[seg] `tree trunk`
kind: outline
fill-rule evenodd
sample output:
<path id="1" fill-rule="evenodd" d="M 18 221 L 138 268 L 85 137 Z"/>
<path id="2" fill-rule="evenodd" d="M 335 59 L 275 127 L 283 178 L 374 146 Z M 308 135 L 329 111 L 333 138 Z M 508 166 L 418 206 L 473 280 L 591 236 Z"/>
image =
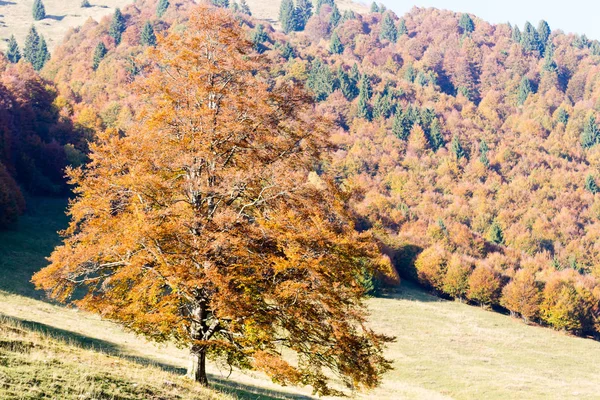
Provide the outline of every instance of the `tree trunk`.
<path id="1" fill-rule="evenodd" d="M 190 363 L 188 369 L 187 376 L 195 381 L 199 383 L 203 386 L 208 386 L 208 381 L 206 373 L 206 355 L 205 351 L 201 350 L 200 352 L 195 351 L 191 351 L 190 356 Z"/>

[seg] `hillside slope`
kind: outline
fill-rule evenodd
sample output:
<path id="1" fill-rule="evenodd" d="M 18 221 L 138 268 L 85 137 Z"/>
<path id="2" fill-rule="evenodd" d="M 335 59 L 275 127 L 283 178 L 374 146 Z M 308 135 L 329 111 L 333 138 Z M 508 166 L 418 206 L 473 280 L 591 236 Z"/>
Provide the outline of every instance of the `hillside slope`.
<path id="1" fill-rule="evenodd" d="M 367 302 L 372 313 L 371 324 L 376 331 L 396 336 L 397 340 L 388 347 L 387 356 L 394 361 L 394 370 L 385 377 L 382 387 L 359 398 L 386 399 L 504 399 L 509 398 L 532 399 L 597 399 L 600 392 L 600 343 L 533 326 L 528 326 L 514 319 L 456 302 L 441 300 L 404 283 L 397 291 L 384 298 L 374 298 Z M 80 376 L 93 376 L 91 372 L 112 374 L 114 368 L 142 386 L 147 385 L 167 399 L 175 398 L 162 383 L 166 380 L 176 382 L 185 395 L 190 389 L 174 375 L 169 375 L 155 368 L 167 369 L 181 375 L 187 363 L 186 352 L 171 346 L 155 346 L 96 316 L 35 300 L 42 293 L 36 292 L 28 281 L 30 274 L 45 263 L 44 257 L 58 238 L 55 233 L 65 222 L 61 215 L 62 200 L 35 199 L 30 202 L 39 211 L 22 217 L 20 239 L 6 242 L 7 232 L 0 233 L 0 243 L 10 244 L 10 248 L 0 248 L 0 283 L 0 316 L 4 317 L 0 331 L 0 343 L 15 341 L 14 325 L 21 330 L 46 332 L 58 340 L 48 340 L 36 333 L 18 334 L 20 341 L 41 344 L 28 354 L 7 353 L 6 348 L 0 348 L 0 381 L 29 367 L 31 371 L 43 369 L 54 376 L 73 376 L 72 366 L 75 359 L 81 360 L 83 367 Z M 229 370 L 213 365 L 210 371 L 217 388 L 244 398 L 311 398 L 309 389 L 283 388 L 271 383 L 258 374 L 245 374 L 234 372 L 227 381 Z M 101 351 L 103 355 L 65 345 L 65 341 L 87 349 L 93 348 Z M 120 390 L 129 390 L 131 385 L 123 383 L 116 386 Z M 28 365 L 13 367 L 18 360 L 26 360 Z M 24 386 L 23 376 L 14 381 Z M 12 273 L 20 265 L 22 274 Z M 97 360 L 97 368 L 92 368 L 91 360 Z M 158 378 L 148 379 L 149 374 Z"/>

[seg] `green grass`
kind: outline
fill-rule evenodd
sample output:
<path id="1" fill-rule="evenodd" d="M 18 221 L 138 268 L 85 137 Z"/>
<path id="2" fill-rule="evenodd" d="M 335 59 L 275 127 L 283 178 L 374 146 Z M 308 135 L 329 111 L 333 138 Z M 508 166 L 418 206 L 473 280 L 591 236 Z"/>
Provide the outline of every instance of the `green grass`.
<path id="1" fill-rule="evenodd" d="M 516 319 L 456 302 L 440 300 L 404 283 L 399 289 L 385 297 L 370 299 L 368 305 L 372 313 L 371 324 L 376 331 L 398 337 L 387 349 L 387 357 L 393 361 L 394 370 L 386 375 L 381 387 L 357 398 L 387 399 L 600 399 L 600 343 L 535 326 L 528 326 Z M 186 399 L 197 395 L 197 387 L 181 378 L 187 363 L 187 352 L 169 345 L 156 346 L 96 316 L 39 300 L 43 297 L 29 282 L 31 274 L 46 264 L 45 258 L 59 241 L 55 231 L 65 226 L 66 218 L 61 214 L 66 201 L 35 199 L 30 204 L 31 212 L 23 217 L 18 231 L 0 233 L 0 316 L 4 316 L 0 324 L 0 399 L 11 398 L 7 393 L 17 393 L 20 398 L 56 398 L 112 398 L 116 399 L 143 398 Z M 234 371 L 228 380 L 229 369 L 213 364 L 208 371 L 217 392 L 207 392 L 206 396 L 233 396 L 245 399 L 310 398 L 310 390 L 276 386 L 260 374 Z M 176 389 L 164 385 L 164 381 L 175 382 Z M 83 392 L 90 385 L 96 392 Z"/>

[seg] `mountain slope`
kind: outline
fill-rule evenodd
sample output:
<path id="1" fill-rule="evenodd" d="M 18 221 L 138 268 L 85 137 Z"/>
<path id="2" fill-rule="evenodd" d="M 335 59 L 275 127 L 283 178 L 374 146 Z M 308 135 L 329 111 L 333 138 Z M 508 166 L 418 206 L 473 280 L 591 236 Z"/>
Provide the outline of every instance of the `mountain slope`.
<path id="1" fill-rule="evenodd" d="M 378 332 L 396 336 L 397 340 L 388 347 L 387 356 L 394 361 L 394 370 L 384 376 L 383 386 L 358 398 L 397 399 L 504 399 L 509 398 L 532 399 L 595 399 L 600 391 L 600 363 L 600 343 L 521 323 L 515 319 L 461 303 L 441 300 L 405 283 L 396 291 L 384 297 L 370 299 L 367 303 L 372 314 L 371 326 Z M 27 272 L 35 270 L 45 263 L 44 256 L 58 237 L 55 233 L 65 222 L 61 214 L 62 201 L 51 202 L 45 207 L 39 206 L 43 199 L 34 199 L 30 203 L 38 206 L 38 215 L 27 214 L 22 219 L 21 239 L 11 243 L 11 250 L 0 253 L 3 262 L 0 266 L 3 286 L 0 292 L 0 350 L 0 383 L 11 379 L 9 387 L 0 385 L 0 397 L 19 386 L 26 391 L 43 388 L 57 390 L 57 384 L 50 386 L 50 377 L 61 376 L 70 381 L 74 390 L 85 390 L 77 380 L 95 376 L 112 377 L 111 394 L 145 388 L 170 400 L 176 392 L 184 398 L 199 389 L 190 386 L 176 376 L 184 373 L 187 361 L 186 352 L 171 346 L 155 346 L 96 316 L 33 299 L 42 294 L 32 289 Z M 244 398 L 311 398 L 309 389 L 283 388 L 269 382 L 260 374 L 234 372 L 228 381 L 229 369 L 211 365 L 211 377 L 217 388 Z M 38 371 L 43 385 L 33 386 L 24 383 L 30 371 Z M 31 347 L 27 342 L 36 344 L 30 352 L 8 351 L 8 347 Z M 7 273 L 6 269 L 20 265 L 24 274 Z M 5 243 L 6 233 L 0 234 L 0 243 Z M 76 361 L 83 366 L 79 372 L 74 367 Z M 170 375 L 160 369 L 171 371 L 177 375 Z M 9 294 L 6 290 L 22 294 Z"/>

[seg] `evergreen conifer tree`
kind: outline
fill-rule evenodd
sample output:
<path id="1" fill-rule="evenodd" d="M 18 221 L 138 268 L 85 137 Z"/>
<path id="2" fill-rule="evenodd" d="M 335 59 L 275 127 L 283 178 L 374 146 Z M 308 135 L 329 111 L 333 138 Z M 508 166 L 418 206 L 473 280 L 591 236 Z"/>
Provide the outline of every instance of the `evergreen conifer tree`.
<path id="1" fill-rule="evenodd" d="M 588 118 L 585 124 L 584 129 L 580 137 L 582 146 L 587 149 L 592 147 L 600 141 L 600 129 L 597 124 L 595 116 L 592 113 Z"/>
<path id="2" fill-rule="evenodd" d="M 100 63 L 105 56 L 107 52 L 107 48 L 105 46 L 103 42 L 99 42 L 95 49 L 93 57 L 93 59 L 92 66 L 95 71 L 97 69 Z"/>
<path id="3" fill-rule="evenodd" d="M 490 164 L 490 162 L 487 156 L 487 154 L 489 150 L 488 146 L 485 140 L 481 139 L 479 148 L 480 152 L 480 160 L 485 166 L 489 168 Z"/>
<path id="4" fill-rule="evenodd" d="M 349 74 L 349 78 L 353 81 L 355 85 L 359 85 L 358 84 L 360 80 L 360 71 L 359 71 L 357 63 L 354 63 L 351 69 Z"/>
<path id="5" fill-rule="evenodd" d="M 488 240 L 493 243 L 500 245 L 504 245 L 504 241 L 503 232 L 500 225 L 495 221 L 494 221 L 490 227 L 488 234 Z"/>
<path id="6" fill-rule="evenodd" d="M 524 76 L 522 79 L 519 89 L 518 94 L 517 101 L 518 105 L 523 105 L 532 91 L 531 83 L 528 78 Z"/>
<path id="7" fill-rule="evenodd" d="M 269 40 L 269 38 L 267 33 L 264 28 L 264 24 L 258 24 L 254 30 L 251 35 L 251 40 L 255 49 L 258 53 L 262 53 L 266 50 L 266 46 L 262 44 Z"/>
<path id="8" fill-rule="evenodd" d="M 412 64 L 408 64 L 405 70 L 404 77 L 408 82 L 414 82 L 416 78 L 416 72 Z"/>
<path id="9" fill-rule="evenodd" d="M 332 28 L 336 28 L 339 23 L 341 19 L 341 15 L 338 8 L 336 4 L 334 3 L 332 11 L 330 17 L 330 24 Z"/>
<path id="10" fill-rule="evenodd" d="M 567 112 L 564 108 L 560 107 L 557 112 L 557 121 L 565 125 L 568 123 L 569 117 L 568 113 Z"/>
<path id="11" fill-rule="evenodd" d="M 43 3 L 42 0 L 34 0 L 32 12 L 33 16 L 33 19 L 36 21 L 43 20 L 46 16 L 45 8 Z"/>
<path id="12" fill-rule="evenodd" d="M 282 29 L 286 33 L 288 33 L 296 30 L 297 25 L 296 20 L 296 10 L 294 6 L 293 0 L 283 0 L 280 6 L 279 19 Z"/>
<path id="13" fill-rule="evenodd" d="M 585 189 L 591 193 L 595 195 L 596 194 L 600 191 L 600 189 L 596 183 L 594 178 L 591 174 L 586 177 L 585 185 Z"/>
<path id="14" fill-rule="evenodd" d="M 468 34 L 472 33 L 475 29 L 475 26 L 473 21 L 469 14 L 463 13 L 461 16 L 459 23 L 460 28 L 462 28 L 463 33 Z"/>
<path id="15" fill-rule="evenodd" d="M 119 8 L 118 7 L 113 15 L 109 30 L 109 34 L 115 41 L 116 45 L 120 44 L 122 34 L 125 30 L 125 20 Z"/>
<path id="16" fill-rule="evenodd" d="M 148 21 L 144 24 L 140 38 L 140 43 L 145 46 L 155 46 L 156 44 L 156 38 L 152 24 Z"/>
<path id="17" fill-rule="evenodd" d="M 8 43 L 8 47 L 7 51 L 6 56 L 9 62 L 13 63 L 17 63 L 20 59 L 21 55 L 18 44 L 13 34 L 11 36 Z"/>
<path id="18" fill-rule="evenodd" d="M 459 140 L 458 136 L 454 136 L 451 143 L 451 150 L 457 160 L 461 158 L 467 158 L 467 155 L 462 146 Z"/>
<path id="19" fill-rule="evenodd" d="M 288 41 L 286 41 L 280 49 L 281 54 L 284 59 L 289 60 L 295 57 L 295 53 L 293 48 Z"/>
<path id="20" fill-rule="evenodd" d="M 545 49 L 549 40 L 551 34 L 551 30 L 548 24 L 545 20 L 541 20 L 538 25 L 537 31 L 540 44 L 541 51 L 545 51 Z"/>
<path id="21" fill-rule="evenodd" d="M 90 2 L 88 1 L 90 0 L 82 0 L 81 4 L 80 5 L 81 8 L 90 8 L 91 6 Z"/>
<path id="22" fill-rule="evenodd" d="M 25 45 L 23 51 L 23 58 L 27 61 L 32 64 L 33 68 L 37 71 L 41 70 L 50 57 L 45 40 L 37 31 L 34 26 L 32 26 L 25 41 Z"/>
<path id="23" fill-rule="evenodd" d="M 315 58 L 312 63 L 306 84 L 314 93 L 317 101 L 321 101 L 326 100 L 329 95 L 334 92 L 335 79 L 328 66 L 324 64 L 320 58 Z"/>
<path id="24" fill-rule="evenodd" d="M 40 37 L 35 27 L 31 26 L 30 30 L 26 38 L 24 47 L 23 51 L 23 55 L 24 59 L 33 65 L 36 61 L 37 56 L 40 45 Z"/>
<path id="25" fill-rule="evenodd" d="M 558 71 L 558 67 L 554 59 L 554 47 L 552 43 L 548 42 L 545 48 L 544 61 L 543 70 L 549 72 L 556 72 Z"/>
<path id="26" fill-rule="evenodd" d="M 441 131 L 441 127 L 437 118 L 435 118 L 431 124 L 429 138 L 430 136 L 430 142 L 431 148 L 435 151 L 439 150 L 445 146 L 445 141 Z"/>
<path id="27" fill-rule="evenodd" d="M 156 15 L 160 18 L 164 15 L 170 5 L 169 0 L 159 0 L 156 11 Z"/>
<path id="28" fill-rule="evenodd" d="M 380 35 L 379 36 L 381 40 L 387 40 L 394 43 L 397 41 L 398 33 L 393 19 L 390 12 L 386 12 L 384 16 L 381 25 Z"/>
<path id="29" fill-rule="evenodd" d="M 336 31 L 335 30 L 331 37 L 330 46 L 329 51 L 333 54 L 339 54 L 343 53 L 344 49 L 344 47 L 340 40 L 340 39 Z"/>
<path id="30" fill-rule="evenodd" d="M 212 0 L 212 4 L 218 7 L 223 8 L 229 8 L 230 5 L 229 0 Z"/>
<path id="31" fill-rule="evenodd" d="M 340 65 L 337 72 L 340 89 L 345 97 L 348 101 L 352 101 L 358 94 L 358 88 L 355 81 L 350 78 L 349 74 L 346 73 Z"/>
<path id="32" fill-rule="evenodd" d="M 406 26 L 406 22 L 405 22 L 404 18 L 401 18 L 398 24 L 398 37 L 401 37 L 405 35 L 408 35 L 408 30 Z"/>
<path id="33" fill-rule="evenodd" d="M 380 11 L 379 7 L 375 1 L 373 1 L 370 8 L 370 12 L 373 13 L 379 13 Z"/>
<path id="34" fill-rule="evenodd" d="M 537 30 L 533 26 L 530 22 L 526 22 L 524 30 L 521 36 L 521 43 L 526 52 L 527 51 L 532 52 L 537 51 L 541 53 L 542 49 L 540 43 Z"/>
<path id="35" fill-rule="evenodd" d="M 379 119 L 386 119 L 390 117 L 394 112 L 394 106 L 392 96 L 390 92 L 387 89 L 383 92 L 377 95 L 374 101 L 372 114 L 374 118 Z"/>
<path id="36" fill-rule="evenodd" d="M 409 136 L 413 126 L 413 122 L 411 120 L 409 115 L 401 110 L 397 108 L 396 111 L 395 117 L 393 121 L 392 128 L 392 133 L 397 137 L 402 140 L 406 141 Z"/>
<path id="37" fill-rule="evenodd" d="M 304 30 L 306 24 L 312 15 L 312 0 L 298 0 L 296 6 L 297 30 Z"/>
<path id="38" fill-rule="evenodd" d="M 517 43 L 521 43 L 522 37 L 521 31 L 517 25 L 515 25 L 512 29 L 512 38 L 513 42 Z"/>
<path id="39" fill-rule="evenodd" d="M 240 8 L 241 12 L 249 16 L 252 16 L 252 14 L 250 9 L 246 1 L 247 0 L 241 0 L 240 3 Z"/>
<path id="40" fill-rule="evenodd" d="M 357 115 L 358 118 L 363 118 L 370 121 L 372 117 L 371 110 L 369 105 L 369 101 L 372 95 L 372 91 L 369 79 L 367 75 L 363 74 L 360 87 L 359 93 L 359 97 Z"/>

